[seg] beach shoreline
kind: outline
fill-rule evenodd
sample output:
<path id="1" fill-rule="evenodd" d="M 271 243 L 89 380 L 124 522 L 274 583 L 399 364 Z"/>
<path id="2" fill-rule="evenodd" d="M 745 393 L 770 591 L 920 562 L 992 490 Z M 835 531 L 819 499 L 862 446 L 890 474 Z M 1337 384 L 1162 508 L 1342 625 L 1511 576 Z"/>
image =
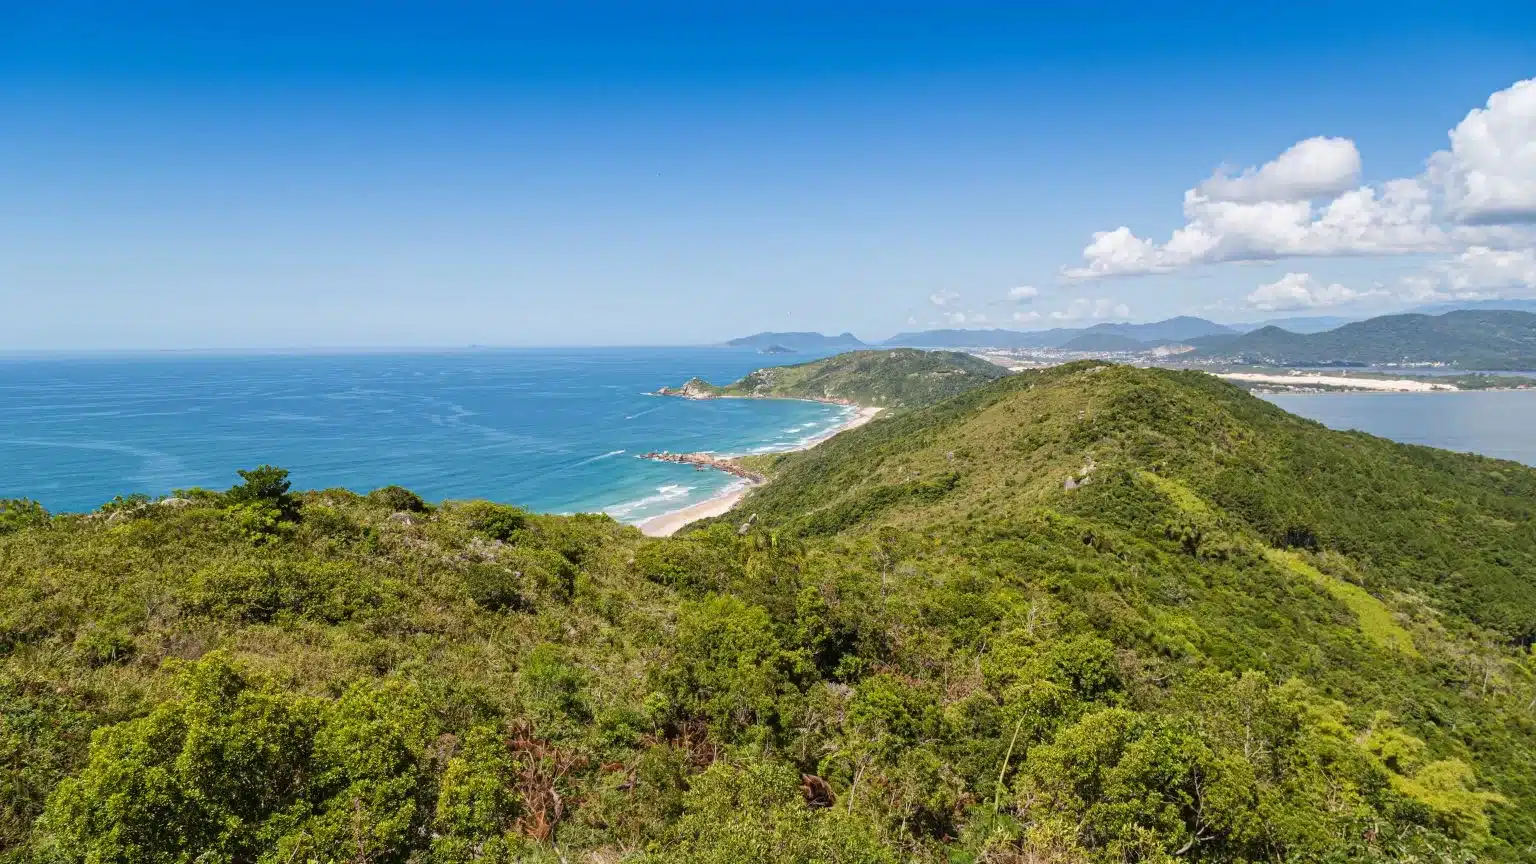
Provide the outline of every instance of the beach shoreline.
<path id="1" fill-rule="evenodd" d="M 716 495 L 682 508 L 642 520 L 636 526 L 648 537 L 669 537 L 685 526 L 699 520 L 719 516 L 729 511 L 754 488 L 763 483 L 745 480 L 732 484 Z M 767 452 L 772 453 L 786 453 L 807 450 L 843 432 L 862 426 L 874 419 L 884 409 L 877 407 L 860 407 L 849 415 L 844 422 L 833 427 L 823 434 L 796 446 Z"/>
<path id="2" fill-rule="evenodd" d="M 1353 377 L 1343 374 L 1335 375 L 1295 373 L 1283 374 L 1228 372 L 1214 374 L 1224 379 L 1262 385 L 1266 384 L 1287 387 L 1316 386 L 1338 388 L 1347 390 L 1383 392 L 1457 392 L 1461 389 L 1449 383 L 1440 383 L 1414 379 L 1393 379 Z"/>

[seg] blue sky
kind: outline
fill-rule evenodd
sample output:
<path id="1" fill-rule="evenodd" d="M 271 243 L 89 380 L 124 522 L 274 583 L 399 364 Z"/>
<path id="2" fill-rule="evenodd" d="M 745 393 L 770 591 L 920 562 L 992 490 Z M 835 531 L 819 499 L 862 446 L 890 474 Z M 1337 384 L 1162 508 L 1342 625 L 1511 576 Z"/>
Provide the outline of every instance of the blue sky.
<path id="1" fill-rule="evenodd" d="M 1063 11 L 1000 3 L 331 3 L 55 2 L 0 5 L 0 349 L 38 349 L 702 343 L 763 329 L 852 330 L 865 338 L 939 325 L 1037 327 L 1191 313 L 1233 322 L 1296 314 L 1370 314 L 1424 301 L 1536 294 L 1536 166 L 1522 81 L 1536 76 L 1536 6 L 1476 3 L 1098 4 Z M 1324 214 L 1334 212 L 1362 220 L 1341 239 Z M 1293 145 L 1320 136 L 1328 140 L 1264 170 Z M 1400 185 L 1426 190 L 1422 215 Z M 1350 190 L 1373 190 L 1362 217 Z"/>

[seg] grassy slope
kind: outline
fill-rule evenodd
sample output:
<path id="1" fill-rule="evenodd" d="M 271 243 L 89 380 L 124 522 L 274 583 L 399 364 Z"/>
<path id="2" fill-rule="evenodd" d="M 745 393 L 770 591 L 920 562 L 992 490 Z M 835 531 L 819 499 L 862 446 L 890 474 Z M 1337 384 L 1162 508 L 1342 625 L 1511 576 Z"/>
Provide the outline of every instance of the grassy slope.
<path id="1" fill-rule="evenodd" d="M 1030 581 L 1062 581 L 1061 595 L 1099 614 L 1099 626 L 1161 655 L 1304 677 L 1356 705 L 1382 708 L 1410 719 L 1437 748 L 1487 760 L 1484 767 L 1524 809 L 1502 811 L 1520 837 L 1536 838 L 1536 769 L 1530 713 L 1490 714 L 1474 695 L 1486 663 L 1518 678 L 1487 646 L 1501 642 L 1529 645 L 1536 633 L 1536 470 L 1509 462 L 1395 443 L 1358 433 L 1335 432 L 1287 413 L 1203 373 L 1073 365 L 1017 375 L 984 390 L 839 436 L 816 450 L 779 459 L 773 480 L 737 507 L 783 533 L 802 536 L 878 536 L 885 530 L 944 537 L 945 548 L 964 565 L 1032 573 Z M 1027 547 L 1068 545 L 1081 542 L 1081 560 L 1068 564 Z M 1086 486 L 1064 489 L 1091 465 Z M 1173 538 L 1187 554 L 1167 554 Z"/>
<path id="2" fill-rule="evenodd" d="M 1206 375 L 1076 364 L 1013 376 L 932 406 L 904 411 L 777 462 L 777 477 L 720 524 L 653 541 L 601 517 L 526 517 L 493 505 L 457 505 L 402 517 L 388 501 L 334 490 L 305 495 L 292 522 L 264 522 L 219 496 L 95 518 L 65 517 L 0 534 L 0 837 L 0 860 L 73 860 L 100 817 L 89 791 L 149 775 L 86 760 L 91 729 L 142 730 L 152 708 L 198 703 L 167 659 L 227 663 L 324 719 L 296 814 L 250 804 L 268 827 L 233 834 L 279 860 L 332 857 L 386 834 L 371 810 L 391 801 L 407 815 L 372 860 L 643 860 L 651 861 L 1160 860 L 1182 848 L 1192 859 L 1365 857 L 1414 860 L 1464 847 L 1490 859 L 1520 860 L 1536 839 L 1536 730 L 1518 644 L 1533 634 L 1536 473 L 1518 465 L 1326 431 Z M 408 734 L 357 733 L 357 702 L 377 692 L 408 708 Z M 180 750 L 191 783 L 263 773 L 208 768 L 208 745 Z M 390 759 L 334 760 L 337 741 L 402 741 Z M 801 772 L 824 777 L 839 806 L 809 811 L 796 788 Z M 177 836 L 161 825 L 186 806 L 154 811 L 152 840 Z M 761 519 L 746 537 L 733 530 L 745 511 Z M 51 822 L 33 823 L 58 789 Z M 131 751 L 153 763 L 165 746 Z"/>
<path id="3" fill-rule="evenodd" d="M 1002 368 L 967 354 L 903 349 L 850 352 L 803 364 L 760 369 L 729 385 L 712 389 L 721 396 L 828 399 L 868 406 L 897 407 L 929 404 L 983 385 L 1006 374 Z"/>

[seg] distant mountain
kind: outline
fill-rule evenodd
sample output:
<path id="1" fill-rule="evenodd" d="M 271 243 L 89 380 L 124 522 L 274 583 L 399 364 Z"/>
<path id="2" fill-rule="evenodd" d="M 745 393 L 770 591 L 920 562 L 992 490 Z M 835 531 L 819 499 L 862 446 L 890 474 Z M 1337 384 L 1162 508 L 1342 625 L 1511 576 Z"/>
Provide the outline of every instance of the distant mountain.
<path id="1" fill-rule="evenodd" d="M 941 329 L 899 333 L 880 344 L 889 347 L 961 348 L 998 348 L 1051 347 L 1065 340 L 1051 337 L 1061 332 L 1057 330 L 1034 332 L 1027 332 L 999 329 Z"/>
<path id="2" fill-rule="evenodd" d="M 1536 313 L 1536 299 L 1505 299 L 1501 300 L 1492 300 L 1449 302 L 1423 305 L 1406 310 L 1410 313 L 1437 315 L 1452 311 L 1471 310 L 1486 311 L 1495 310 L 1518 311 Z"/>
<path id="3" fill-rule="evenodd" d="M 852 349 L 867 347 L 865 343 L 846 332 L 833 337 L 813 332 L 762 332 L 749 336 L 730 340 L 724 344 L 729 347 L 759 350 L 775 347 L 797 351 L 811 351 L 843 348 Z"/>
<path id="4" fill-rule="evenodd" d="M 1161 321 L 1141 324 L 1111 323 L 1098 324 L 1086 329 L 1087 333 L 1102 333 L 1118 335 L 1144 343 L 1161 344 L 1172 342 L 1182 342 L 1209 335 L 1235 332 L 1233 328 L 1193 316 L 1179 316 Z"/>
<path id="5" fill-rule="evenodd" d="M 1061 350 L 1087 352 L 1135 352 L 1147 350 L 1154 346 L 1117 333 L 1103 332 L 1089 332 L 1074 338 L 1059 346 Z"/>
<path id="6" fill-rule="evenodd" d="M 1227 341 L 1199 345 L 1195 357 L 1226 358 L 1239 362 L 1283 366 L 1306 365 L 1360 365 L 1439 362 L 1465 369 L 1492 370 L 1524 370 L 1536 368 L 1536 314 L 1516 311 L 1456 311 L 1440 315 L 1404 314 L 1377 317 L 1316 334 L 1297 334 L 1271 325 Z"/>
<path id="7" fill-rule="evenodd" d="M 1169 342 L 1185 342 L 1201 336 L 1235 332 L 1226 326 L 1191 316 L 1181 316 L 1162 321 L 1140 324 L 1118 323 L 1103 323 L 1084 328 L 1056 328 L 1039 331 L 946 329 L 901 333 L 885 341 L 883 345 L 940 348 L 1062 348 L 1075 339 L 1090 334 L 1105 334 L 1129 338 L 1150 347 Z"/>
<path id="8" fill-rule="evenodd" d="M 1257 322 L 1230 325 L 1234 332 L 1249 332 L 1272 326 L 1299 334 L 1313 334 L 1335 329 L 1362 319 L 1340 316 L 1301 316 L 1269 319 Z"/>

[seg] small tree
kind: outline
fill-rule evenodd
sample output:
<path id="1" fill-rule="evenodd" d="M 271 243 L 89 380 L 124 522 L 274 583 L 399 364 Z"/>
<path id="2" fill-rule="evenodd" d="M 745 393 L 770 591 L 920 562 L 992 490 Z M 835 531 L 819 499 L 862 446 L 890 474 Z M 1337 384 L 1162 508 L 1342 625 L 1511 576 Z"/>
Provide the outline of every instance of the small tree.
<path id="1" fill-rule="evenodd" d="M 231 488 L 226 494 L 227 501 L 234 505 L 251 504 L 266 505 L 275 508 L 286 518 L 291 518 L 296 513 L 296 501 L 290 493 L 290 484 L 287 470 L 264 464 L 253 469 L 237 471 L 245 482 Z"/>

